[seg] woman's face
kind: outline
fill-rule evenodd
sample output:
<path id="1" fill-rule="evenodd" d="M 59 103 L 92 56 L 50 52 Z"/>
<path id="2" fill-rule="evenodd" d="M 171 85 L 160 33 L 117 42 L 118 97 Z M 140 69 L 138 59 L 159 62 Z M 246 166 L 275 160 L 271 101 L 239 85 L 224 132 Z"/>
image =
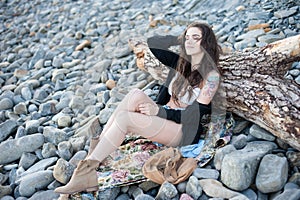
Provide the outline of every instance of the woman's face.
<path id="1" fill-rule="evenodd" d="M 185 36 L 185 44 L 186 54 L 192 56 L 194 56 L 198 54 L 201 54 L 202 51 L 201 50 L 200 45 L 202 37 L 202 33 L 200 29 L 196 27 L 192 27 L 188 29 Z"/>

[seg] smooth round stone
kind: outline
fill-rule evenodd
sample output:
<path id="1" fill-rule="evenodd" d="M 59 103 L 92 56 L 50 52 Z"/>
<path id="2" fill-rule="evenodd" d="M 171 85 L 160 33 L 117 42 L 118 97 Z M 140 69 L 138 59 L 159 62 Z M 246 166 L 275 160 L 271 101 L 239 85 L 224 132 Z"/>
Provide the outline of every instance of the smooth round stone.
<path id="1" fill-rule="evenodd" d="M 112 89 L 116 86 L 116 82 L 113 80 L 109 79 L 106 83 L 107 88 L 111 90 Z"/>
<path id="2" fill-rule="evenodd" d="M 12 100 L 8 98 L 3 98 L 0 102 L 0 110 L 7 110 L 13 108 L 14 104 Z"/>

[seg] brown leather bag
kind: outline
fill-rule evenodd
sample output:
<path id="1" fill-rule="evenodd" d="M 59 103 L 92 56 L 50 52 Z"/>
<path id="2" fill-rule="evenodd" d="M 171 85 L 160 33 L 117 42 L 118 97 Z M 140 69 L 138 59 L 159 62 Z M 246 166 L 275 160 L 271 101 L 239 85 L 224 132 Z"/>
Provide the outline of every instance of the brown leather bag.
<path id="1" fill-rule="evenodd" d="M 189 178 L 189 177 L 197 167 L 197 161 L 193 158 L 186 158 L 182 157 L 181 152 L 176 148 L 170 147 L 155 154 L 148 159 L 143 166 L 142 170 L 145 177 L 156 183 L 161 184 L 166 181 L 167 181 L 173 184 L 177 184 Z"/>

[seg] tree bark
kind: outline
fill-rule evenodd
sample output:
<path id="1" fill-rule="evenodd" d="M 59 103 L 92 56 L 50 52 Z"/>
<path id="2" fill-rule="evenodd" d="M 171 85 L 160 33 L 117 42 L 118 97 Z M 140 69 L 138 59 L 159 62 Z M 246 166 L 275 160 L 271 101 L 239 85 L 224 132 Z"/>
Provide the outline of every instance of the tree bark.
<path id="1" fill-rule="evenodd" d="M 299 110 L 300 106 L 300 87 L 292 80 L 283 79 L 285 74 L 293 62 L 300 60 L 300 35 L 281 40 L 250 52 L 235 52 L 229 55 L 222 56 L 220 64 L 223 71 L 224 80 L 223 84 L 226 89 L 228 110 L 254 123 L 267 130 L 293 147 L 300 150 L 300 114 Z"/>
<path id="2" fill-rule="evenodd" d="M 300 106 L 300 87 L 292 80 L 288 80 L 284 78 L 285 73 L 290 69 L 292 63 L 300 60 L 300 34 L 269 44 L 262 48 L 258 48 L 248 52 L 233 52 L 226 55 L 222 55 L 220 59 L 220 67 L 222 71 L 224 79 L 222 83 L 225 89 L 227 97 L 227 110 L 252 122 L 267 130 L 293 147 L 300 151 L 300 114 L 299 110 Z M 149 72 L 155 78 L 160 81 L 163 81 L 166 73 L 161 73 L 161 66 L 157 67 L 152 63 L 148 63 L 150 59 L 141 60 L 144 55 L 140 55 L 137 60 L 141 63 L 145 62 L 141 68 Z M 130 44 L 136 54 L 137 50 L 141 53 L 140 48 L 136 48 L 136 44 L 132 45 L 132 40 Z"/>

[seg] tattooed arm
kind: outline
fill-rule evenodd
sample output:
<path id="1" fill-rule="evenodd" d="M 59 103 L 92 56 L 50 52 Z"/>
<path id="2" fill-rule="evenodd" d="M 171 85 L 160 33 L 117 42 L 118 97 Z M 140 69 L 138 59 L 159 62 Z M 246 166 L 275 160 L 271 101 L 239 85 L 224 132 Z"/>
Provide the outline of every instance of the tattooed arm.
<path id="1" fill-rule="evenodd" d="M 186 116 L 194 116 L 197 114 L 194 112 L 199 110 L 194 107 L 199 107 L 200 112 L 200 116 L 199 120 L 205 114 L 209 113 L 210 111 L 210 103 L 216 92 L 219 86 L 220 78 L 220 74 L 216 71 L 211 71 L 208 75 L 206 79 L 204 80 L 204 84 L 201 90 L 200 94 L 195 102 L 191 105 L 187 106 L 185 110 L 179 110 L 169 109 L 165 110 L 164 108 L 160 106 L 159 109 L 157 116 L 167 119 L 172 120 L 178 123 L 182 122 L 181 115 L 183 114 Z"/>
<path id="2" fill-rule="evenodd" d="M 207 78 L 204 81 L 204 85 L 202 89 L 201 88 L 201 92 L 197 99 L 198 102 L 204 104 L 209 104 L 214 96 L 218 88 L 220 80 L 220 74 L 216 71 L 212 71 L 208 74 Z"/>

